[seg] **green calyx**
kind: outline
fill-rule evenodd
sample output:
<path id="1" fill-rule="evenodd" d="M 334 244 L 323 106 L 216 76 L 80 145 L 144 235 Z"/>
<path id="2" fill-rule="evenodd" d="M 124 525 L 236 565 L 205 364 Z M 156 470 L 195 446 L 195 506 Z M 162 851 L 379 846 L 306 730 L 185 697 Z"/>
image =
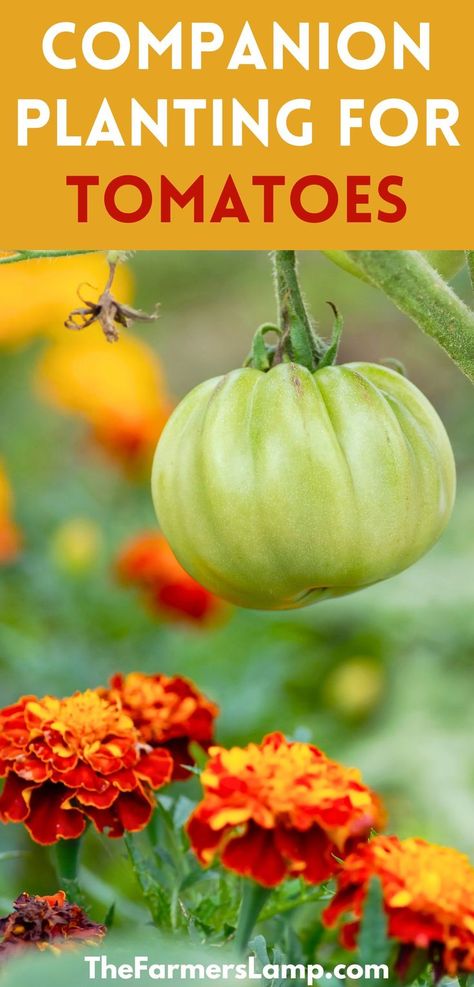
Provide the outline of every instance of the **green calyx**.
<path id="1" fill-rule="evenodd" d="M 312 372 L 336 362 L 343 325 L 343 321 L 334 304 L 329 302 L 334 314 L 332 338 L 329 344 L 317 335 L 310 321 L 301 292 L 298 279 L 295 251 L 275 251 L 272 256 L 279 317 L 277 325 L 266 323 L 259 327 L 254 337 L 251 351 L 244 365 L 266 372 L 278 364 L 284 362 L 291 362 L 304 366 Z M 276 334 L 278 343 L 269 342 L 266 337 L 271 333 Z"/>
<path id="2" fill-rule="evenodd" d="M 274 324 L 266 323 L 259 327 L 254 335 L 251 350 L 243 366 L 266 372 L 279 363 L 291 362 L 303 365 L 313 372 L 336 363 L 343 327 L 343 319 L 333 302 L 328 302 L 334 314 L 331 342 L 324 345 L 324 350 L 321 355 L 316 351 L 308 337 L 305 329 L 295 316 L 290 319 L 287 331 Z M 271 334 L 276 335 L 277 342 L 269 342 L 266 337 Z"/>

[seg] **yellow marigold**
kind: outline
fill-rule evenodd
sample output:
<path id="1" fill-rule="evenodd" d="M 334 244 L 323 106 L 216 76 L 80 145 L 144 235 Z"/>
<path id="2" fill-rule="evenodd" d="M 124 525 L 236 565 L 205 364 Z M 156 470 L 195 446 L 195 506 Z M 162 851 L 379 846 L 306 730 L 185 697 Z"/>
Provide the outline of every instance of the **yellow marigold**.
<path id="1" fill-rule="evenodd" d="M 12 494 L 9 481 L 1 462 L 0 465 L 0 564 L 10 561 L 15 558 L 18 553 L 21 541 L 19 531 L 12 518 Z"/>
<path id="2" fill-rule="evenodd" d="M 0 962 L 11 955 L 16 955 L 18 951 L 30 948 L 45 949 L 71 946 L 76 942 L 92 945 L 99 945 L 106 932 L 106 928 L 91 921 L 82 909 L 76 904 L 67 901 L 65 893 L 59 890 L 56 894 L 47 896 L 30 895 L 25 892 L 18 897 L 13 905 L 13 912 L 0 920 Z"/>
<path id="3" fill-rule="evenodd" d="M 124 831 L 139 831 L 147 825 L 153 811 L 154 801 L 151 790 L 160 788 L 171 779 L 173 763 L 170 754 L 162 748 L 152 749 L 144 744 L 130 717 L 125 713 L 117 700 L 100 695 L 99 690 L 89 690 L 66 698 L 25 696 L 13 705 L 0 710 L 0 776 L 6 779 L 0 799 L 0 820 L 5 823 L 22 821 L 36 843 L 48 845 L 63 839 L 77 838 L 84 832 L 87 820 L 91 820 L 100 832 L 106 831 L 110 837 L 121 837 Z"/>
<path id="4" fill-rule="evenodd" d="M 205 795 L 188 822 L 188 834 L 193 848 L 201 862 L 207 866 L 218 855 L 224 866 L 269 887 L 277 885 L 287 876 L 300 876 L 311 883 L 318 883 L 332 876 L 338 869 L 337 857 L 343 856 L 356 844 L 367 839 L 372 828 L 383 823 L 384 815 L 378 798 L 363 784 L 359 772 L 333 761 L 311 744 L 287 741 L 281 733 L 272 733 L 259 744 L 227 750 L 217 747 L 210 747 L 210 759 L 201 777 Z"/>
<path id="5" fill-rule="evenodd" d="M 110 347 L 97 325 L 79 333 L 64 331 L 65 335 L 46 350 L 37 368 L 37 385 L 42 396 L 59 410 L 81 416 L 91 427 L 95 438 L 110 451 L 125 460 L 133 460 L 152 453 L 170 411 L 170 404 L 160 363 L 152 349 L 136 338 L 123 334 L 119 344 Z"/>
<path id="6" fill-rule="evenodd" d="M 350 913 L 352 919 L 342 929 L 342 942 L 348 948 L 355 948 L 369 882 L 375 876 L 381 881 L 389 936 L 400 943 L 396 969 L 402 977 L 410 966 L 416 952 L 422 951 L 433 964 L 437 978 L 445 974 L 453 976 L 460 972 L 474 971 L 474 869 L 465 856 L 454 849 L 435 845 L 416 838 L 401 840 L 394 836 L 378 836 L 365 845 L 358 846 L 346 859 L 337 877 L 337 893 L 323 915 L 326 925 L 333 925 L 342 914 Z"/>
<path id="7" fill-rule="evenodd" d="M 100 295 L 107 275 L 107 265 L 103 253 L 59 258 L 41 259 L 9 264 L 0 266 L 0 345 L 14 346 L 23 343 L 40 334 L 62 334 L 68 332 L 64 328 L 64 323 L 70 311 L 80 304 L 77 294 L 79 287 L 87 283 L 87 294 L 93 297 Z M 113 291 L 124 302 L 131 301 L 133 290 L 132 276 L 126 265 L 118 265 Z"/>
<path id="8" fill-rule="evenodd" d="M 144 742 L 152 747 L 166 747 L 173 759 L 173 780 L 189 778 L 189 773 L 183 765 L 194 764 L 190 746 L 194 741 L 207 750 L 213 738 L 214 721 L 219 711 L 218 707 L 199 691 L 192 682 L 179 676 L 170 677 L 162 674 L 148 675 L 140 673 L 132 673 L 125 676 L 117 674 L 112 677 L 110 684 L 110 695 L 117 698 L 125 711 L 132 719 Z"/>

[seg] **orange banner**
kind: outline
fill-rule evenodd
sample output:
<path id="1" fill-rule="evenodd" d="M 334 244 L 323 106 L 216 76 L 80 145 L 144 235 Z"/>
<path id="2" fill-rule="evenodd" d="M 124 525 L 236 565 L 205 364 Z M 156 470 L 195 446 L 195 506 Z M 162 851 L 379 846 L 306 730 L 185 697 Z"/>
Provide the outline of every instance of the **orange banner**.
<path id="1" fill-rule="evenodd" d="M 415 5 L 404 0 L 387 9 L 374 0 L 317 4 L 301 0 L 294 11 L 282 0 L 266 5 L 181 2 L 165 10 L 149 0 L 138 5 L 85 0 L 79 6 L 63 0 L 45 0 L 28 17 L 22 4 L 10 8 L 3 29 L 4 49 L 0 67 L 3 116 L 1 205 L 4 248 L 94 247 L 191 249 L 300 248 L 464 248 L 472 244 L 474 138 L 472 92 L 466 82 L 474 24 L 474 6 L 459 11 L 427 3 Z"/>

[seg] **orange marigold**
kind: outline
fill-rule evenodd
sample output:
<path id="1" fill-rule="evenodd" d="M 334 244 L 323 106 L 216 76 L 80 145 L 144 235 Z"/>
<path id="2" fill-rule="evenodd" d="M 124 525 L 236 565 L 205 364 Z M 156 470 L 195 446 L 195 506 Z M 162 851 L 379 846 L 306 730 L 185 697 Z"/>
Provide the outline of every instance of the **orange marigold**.
<path id="1" fill-rule="evenodd" d="M 42 950 L 49 946 L 58 947 L 70 945 L 75 941 L 82 941 L 91 944 L 100 943 L 106 932 L 106 928 L 91 921 L 82 909 L 76 904 L 68 902 L 64 891 L 60 891 L 50 896 L 32 896 L 25 892 L 14 901 L 12 914 L 0 919 L 0 961 L 20 949 L 35 947 Z"/>
<path id="2" fill-rule="evenodd" d="M 171 410 L 160 362 L 153 350 L 140 340 L 128 334 L 121 337 L 120 345 L 110 347 L 99 328 L 95 326 L 80 333 L 67 332 L 46 350 L 37 368 L 37 384 L 41 395 L 59 410 L 82 417 L 89 425 L 97 442 L 122 461 L 135 462 L 151 456 Z"/>
<path id="3" fill-rule="evenodd" d="M 10 562 L 17 556 L 20 546 L 21 541 L 19 532 L 12 518 L 12 494 L 9 482 L 1 463 L 0 464 L 0 564 Z"/>
<path id="4" fill-rule="evenodd" d="M 190 818 L 187 829 L 191 844 L 200 861 L 207 866 L 217 854 L 224 866 L 269 887 L 276 885 L 288 876 L 300 876 L 310 883 L 318 883 L 331 877 L 339 867 L 336 858 L 342 856 L 358 842 L 368 838 L 371 828 L 383 823 L 383 813 L 379 800 L 362 782 L 359 772 L 331 760 L 313 745 L 287 741 L 280 732 L 265 737 L 261 744 L 227 750 L 216 747 L 210 749 L 211 758 L 201 776 L 205 796 Z"/>
<path id="5" fill-rule="evenodd" d="M 0 820 L 4 822 L 23 822 L 35 842 L 46 845 L 78 837 L 84 832 L 87 820 L 91 820 L 99 831 L 106 831 L 110 837 L 120 837 L 126 831 L 138 831 L 146 826 L 152 814 L 154 802 L 151 790 L 160 788 L 170 780 L 173 764 L 170 754 L 163 748 L 151 749 L 144 745 L 131 719 L 114 698 L 101 696 L 98 691 L 89 690 L 64 699 L 47 696 L 41 699 L 31 696 L 21 698 L 18 703 L 0 711 L 0 777 L 6 778 L 0 801 Z"/>
<path id="6" fill-rule="evenodd" d="M 388 935 L 401 944 L 396 966 L 400 974 L 407 970 L 417 951 L 423 951 L 434 965 L 437 977 L 446 974 L 454 976 L 459 972 L 474 971 L 474 870 L 466 856 L 451 848 L 434 845 L 417 838 L 401 840 L 394 836 L 378 836 L 365 845 L 358 846 L 346 859 L 338 875 L 337 893 L 322 917 L 327 925 L 333 925 L 342 914 L 351 913 L 351 921 L 342 929 L 342 942 L 348 948 L 355 948 L 365 898 L 371 878 L 376 876 L 380 879 L 388 922 Z"/>
<path id="7" fill-rule="evenodd" d="M 193 622 L 206 623 L 223 613 L 227 608 L 226 604 L 193 579 L 180 565 L 163 535 L 158 532 L 145 532 L 136 537 L 125 546 L 118 558 L 116 566 L 118 576 L 123 582 L 135 584 L 143 589 L 153 608 L 163 615 L 176 618 L 181 617 Z"/>
<path id="8" fill-rule="evenodd" d="M 165 747 L 173 759 L 173 780 L 189 778 L 189 773 L 183 766 L 195 763 L 189 748 L 194 741 L 207 750 L 213 739 L 214 721 L 219 712 L 218 707 L 203 695 L 193 683 L 182 677 L 168 677 L 162 674 L 148 675 L 140 673 L 132 673 L 126 676 L 116 674 L 110 681 L 111 695 L 120 701 L 124 710 L 130 717 L 144 742 L 152 747 Z"/>

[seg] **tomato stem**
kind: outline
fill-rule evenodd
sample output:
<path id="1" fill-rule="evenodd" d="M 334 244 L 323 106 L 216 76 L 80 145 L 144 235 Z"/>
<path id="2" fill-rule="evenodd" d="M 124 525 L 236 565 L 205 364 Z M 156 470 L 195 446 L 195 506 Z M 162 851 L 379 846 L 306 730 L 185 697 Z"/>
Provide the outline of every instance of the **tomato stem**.
<path id="1" fill-rule="evenodd" d="M 399 309 L 409 317 L 426 333 L 438 342 L 469 379 L 474 383 L 474 313 L 443 279 L 420 252 L 403 250 L 389 251 L 348 251 L 349 259 L 358 266 L 364 276 L 385 293 Z M 474 261 L 468 257 L 468 266 L 474 272 Z"/>
<path id="2" fill-rule="evenodd" d="M 326 343 L 316 333 L 311 324 L 299 284 L 295 251 L 273 251 L 274 278 L 277 298 L 279 323 L 282 335 L 273 364 L 282 362 L 286 353 L 290 359 L 307 367 L 311 370 L 315 370 L 327 350 Z"/>
<path id="3" fill-rule="evenodd" d="M 20 262 L 37 259 L 50 258 L 56 258 L 90 254 L 101 252 L 97 250 L 83 250 L 18 250 L 5 256 L 0 256 L 0 265 L 10 264 Z"/>

